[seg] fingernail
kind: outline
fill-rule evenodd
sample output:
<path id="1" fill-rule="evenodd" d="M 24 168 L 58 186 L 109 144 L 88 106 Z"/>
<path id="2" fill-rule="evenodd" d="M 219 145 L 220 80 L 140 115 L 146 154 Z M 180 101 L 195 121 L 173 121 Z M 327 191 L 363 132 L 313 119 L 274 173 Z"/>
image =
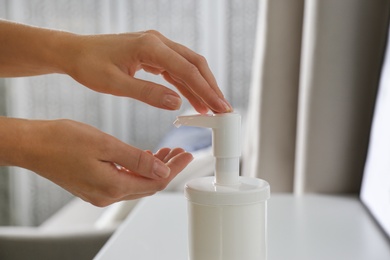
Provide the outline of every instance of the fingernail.
<path id="1" fill-rule="evenodd" d="M 162 178 L 167 178 L 170 174 L 170 168 L 168 167 L 160 161 L 156 160 L 154 163 L 153 170 L 156 175 Z"/>
<path id="2" fill-rule="evenodd" d="M 180 108 L 182 102 L 180 98 L 176 96 L 168 94 L 164 96 L 162 102 L 164 106 L 170 109 L 172 109 L 176 110 Z"/>
<path id="3" fill-rule="evenodd" d="M 232 106 L 225 100 L 221 98 L 220 101 L 221 105 L 223 106 L 225 110 L 224 112 L 232 112 L 233 110 Z"/>

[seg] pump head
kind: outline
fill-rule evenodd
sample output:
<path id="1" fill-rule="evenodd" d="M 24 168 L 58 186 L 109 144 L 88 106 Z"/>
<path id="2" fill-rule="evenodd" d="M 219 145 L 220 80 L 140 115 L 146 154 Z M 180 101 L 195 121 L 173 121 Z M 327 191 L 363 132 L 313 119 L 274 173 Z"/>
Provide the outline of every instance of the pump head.
<path id="1" fill-rule="evenodd" d="M 239 183 L 239 161 L 241 154 L 241 116 L 236 113 L 227 113 L 223 114 L 178 116 L 174 124 L 177 128 L 182 125 L 212 128 L 212 138 L 213 154 L 216 158 L 215 173 L 215 181 L 217 185 L 235 185 Z"/>

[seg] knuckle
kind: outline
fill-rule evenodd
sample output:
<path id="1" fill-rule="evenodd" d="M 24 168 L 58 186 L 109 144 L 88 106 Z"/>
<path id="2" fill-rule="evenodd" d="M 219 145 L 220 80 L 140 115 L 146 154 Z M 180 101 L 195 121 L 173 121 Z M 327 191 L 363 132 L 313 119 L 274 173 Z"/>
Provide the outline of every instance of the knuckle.
<path id="1" fill-rule="evenodd" d="M 154 89 L 152 85 L 151 84 L 145 83 L 141 88 L 141 89 L 139 93 L 139 99 L 145 101 L 151 100 L 151 99 L 153 95 L 153 89 Z"/>
<path id="2" fill-rule="evenodd" d="M 199 66 L 203 66 L 207 64 L 207 61 L 205 57 L 199 54 L 197 54 L 194 59 L 194 63 Z"/>
<path id="3" fill-rule="evenodd" d="M 132 170 L 144 176 L 149 176 L 152 172 L 152 167 L 153 161 L 152 163 L 151 158 L 155 158 L 153 156 L 149 156 L 146 152 L 140 151 L 134 155 L 134 167 Z"/>
<path id="4" fill-rule="evenodd" d="M 152 30 L 148 30 L 140 35 L 138 39 L 138 43 L 141 54 L 139 54 L 140 58 L 149 59 L 154 56 L 156 55 L 159 50 L 159 47 L 162 43 L 162 39 L 161 41 L 162 36 L 158 31 Z"/>
<path id="5" fill-rule="evenodd" d="M 147 30 L 145 32 L 146 34 L 150 34 L 156 36 L 161 36 L 161 33 L 159 31 L 152 29 Z"/>
<path id="6" fill-rule="evenodd" d="M 135 171 L 139 171 L 138 170 L 142 164 L 142 156 L 143 158 L 142 152 L 139 152 L 135 154 L 134 159 L 134 168 L 131 170 Z"/>
<path id="7" fill-rule="evenodd" d="M 158 41 L 160 41 L 156 33 L 154 32 L 148 31 L 144 33 L 140 36 L 141 43 L 142 41 L 143 46 L 147 46 L 148 48 L 152 45 L 153 46 Z"/>

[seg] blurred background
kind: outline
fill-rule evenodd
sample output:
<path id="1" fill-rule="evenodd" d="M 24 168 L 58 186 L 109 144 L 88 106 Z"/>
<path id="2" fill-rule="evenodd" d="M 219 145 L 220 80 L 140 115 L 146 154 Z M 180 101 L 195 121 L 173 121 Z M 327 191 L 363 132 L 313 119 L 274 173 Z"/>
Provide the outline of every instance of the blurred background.
<path id="1" fill-rule="evenodd" d="M 93 34 L 131 32 L 155 29 L 171 39 L 185 45 L 206 57 L 219 85 L 234 108 L 244 113 L 247 109 L 258 8 L 258 0 L 200 0 L 196 1 L 190 0 L 83 0 L 0 0 L 0 18 L 45 27 L 69 31 L 82 34 Z M 153 150 L 170 129 L 176 116 L 190 108 L 185 100 L 181 110 L 175 112 L 159 110 L 135 100 L 96 93 L 80 85 L 67 76 L 61 75 L 47 75 L 26 78 L 0 79 L 0 115 L 5 116 L 38 119 L 68 118 L 92 125 L 136 147 Z M 20 225 L 35 226 L 41 223 L 71 199 L 72 195 L 49 181 L 35 174 L 23 169 L 12 167 L 0 167 L 0 225 Z M 159 77 L 140 72 L 136 76 L 145 79 L 155 81 L 170 86 Z"/>

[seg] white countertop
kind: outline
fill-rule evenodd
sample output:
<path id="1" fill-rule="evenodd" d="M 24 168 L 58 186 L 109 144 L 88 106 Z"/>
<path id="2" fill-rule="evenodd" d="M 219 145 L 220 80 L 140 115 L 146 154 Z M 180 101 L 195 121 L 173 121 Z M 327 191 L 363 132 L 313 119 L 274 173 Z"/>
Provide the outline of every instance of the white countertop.
<path id="1" fill-rule="evenodd" d="M 380 260 L 390 259 L 390 242 L 371 217 L 357 197 L 348 197 L 317 195 L 306 195 L 298 198 L 292 195 L 272 194 L 268 204 L 268 260 L 320 260 L 324 259 L 341 260 Z M 187 252 L 187 215 L 186 200 L 182 194 L 161 193 L 157 195 L 143 199 L 101 250 L 95 258 L 97 260 L 119 260 L 123 259 L 146 260 L 179 260 L 188 259 Z"/>

